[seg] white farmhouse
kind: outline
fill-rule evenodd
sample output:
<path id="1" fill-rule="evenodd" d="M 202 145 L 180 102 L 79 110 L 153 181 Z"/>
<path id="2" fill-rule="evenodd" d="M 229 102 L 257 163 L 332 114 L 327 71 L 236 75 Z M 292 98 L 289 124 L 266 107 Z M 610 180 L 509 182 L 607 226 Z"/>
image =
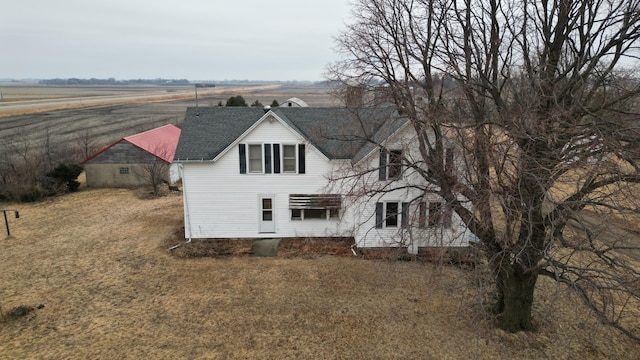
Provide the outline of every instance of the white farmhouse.
<path id="1" fill-rule="evenodd" d="M 222 238 L 242 239 L 300 237 L 354 237 L 356 246 L 364 248 L 403 246 L 413 253 L 426 246 L 467 246 L 468 233 L 457 217 L 448 210 L 445 203 L 421 186 L 410 186 L 420 181 L 413 170 L 403 165 L 404 160 L 414 157 L 415 134 L 404 119 L 392 108 L 335 108 L 289 107 L 263 109 L 252 107 L 188 108 L 174 159 L 182 173 L 184 197 L 185 237 L 189 239 Z M 403 189 L 384 191 L 392 183 Z"/>

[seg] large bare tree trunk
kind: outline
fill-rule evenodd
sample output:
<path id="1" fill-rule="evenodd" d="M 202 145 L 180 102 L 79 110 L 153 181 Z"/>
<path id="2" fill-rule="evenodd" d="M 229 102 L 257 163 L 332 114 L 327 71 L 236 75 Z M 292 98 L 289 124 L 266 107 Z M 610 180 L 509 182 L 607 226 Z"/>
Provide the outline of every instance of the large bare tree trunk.
<path id="1" fill-rule="evenodd" d="M 534 292 L 538 274 L 534 271 L 525 271 L 522 267 L 517 264 L 510 264 L 499 271 L 496 286 L 497 286 L 498 298 L 495 307 L 496 312 L 499 314 L 499 327 L 504 330 L 512 332 L 525 331 L 533 330 L 532 317 L 532 307 L 534 299 Z"/>

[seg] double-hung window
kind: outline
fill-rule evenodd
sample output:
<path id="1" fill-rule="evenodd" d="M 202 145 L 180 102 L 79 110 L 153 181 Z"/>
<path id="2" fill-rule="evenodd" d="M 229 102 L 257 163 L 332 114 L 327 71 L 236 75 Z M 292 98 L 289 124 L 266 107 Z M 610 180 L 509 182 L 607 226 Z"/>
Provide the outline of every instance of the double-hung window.
<path id="1" fill-rule="evenodd" d="M 282 145 L 282 171 L 285 173 L 296 173 L 297 158 L 296 155 L 296 145 Z"/>
<path id="2" fill-rule="evenodd" d="M 441 202 L 437 201 L 430 202 L 421 202 L 419 205 L 419 227 L 424 228 L 435 228 L 433 227 L 451 228 L 452 222 L 452 212 L 449 206 L 447 206 Z"/>
<path id="3" fill-rule="evenodd" d="M 387 228 L 394 227 L 398 227 L 399 209 L 399 203 L 395 202 L 387 202 L 385 207 L 384 216 L 385 216 L 384 221 L 384 226 Z"/>
<path id="4" fill-rule="evenodd" d="M 442 211 L 442 204 L 439 202 L 429 202 L 428 205 L 428 215 L 427 219 L 428 221 L 427 226 L 429 227 L 433 227 L 437 226 L 441 223 Z"/>
<path id="5" fill-rule="evenodd" d="M 403 168 L 402 165 L 403 151 L 398 149 L 387 150 L 385 149 L 380 149 L 379 168 L 379 180 L 383 181 L 388 180 L 398 179 L 402 177 Z"/>
<path id="6" fill-rule="evenodd" d="M 380 202 L 376 203 L 375 218 L 376 216 L 376 228 L 380 229 L 387 228 L 391 228 L 406 227 L 408 220 L 408 213 L 409 203 L 392 201 L 385 202 Z"/>
<path id="7" fill-rule="evenodd" d="M 397 179 L 401 177 L 402 171 L 402 150 L 390 150 L 388 153 L 388 179 Z"/>
<path id="8" fill-rule="evenodd" d="M 251 144 L 248 146 L 249 150 L 248 158 L 249 168 L 249 173 L 262 173 L 263 169 L 262 164 L 263 166 L 262 146 L 259 144 Z"/>

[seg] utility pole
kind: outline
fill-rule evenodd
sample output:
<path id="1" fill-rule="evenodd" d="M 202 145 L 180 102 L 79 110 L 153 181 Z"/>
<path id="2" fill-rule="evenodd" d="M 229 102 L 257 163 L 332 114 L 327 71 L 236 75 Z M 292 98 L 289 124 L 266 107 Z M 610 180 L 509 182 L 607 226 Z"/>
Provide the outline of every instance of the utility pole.
<path id="1" fill-rule="evenodd" d="M 196 116 L 199 116 L 198 101 L 198 95 L 197 90 L 199 86 L 199 85 L 197 82 L 195 85 L 195 93 L 196 109 Z"/>
<path id="2" fill-rule="evenodd" d="M 19 218 L 19 211 L 17 210 L 8 210 L 4 209 L 6 210 L 0 210 L 1 211 L 3 212 L 4 218 L 7 234 L 8 238 L 10 235 L 10 230 L 8 221 L 7 212 L 14 212 L 16 220 L 17 219 Z"/>

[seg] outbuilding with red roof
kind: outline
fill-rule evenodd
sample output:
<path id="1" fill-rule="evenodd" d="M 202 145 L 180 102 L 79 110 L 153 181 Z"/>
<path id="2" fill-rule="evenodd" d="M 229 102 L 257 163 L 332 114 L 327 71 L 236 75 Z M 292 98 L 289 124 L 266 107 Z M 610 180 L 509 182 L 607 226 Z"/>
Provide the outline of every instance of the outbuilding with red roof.
<path id="1" fill-rule="evenodd" d="M 157 172 L 163 181 L 174 182 L 180 179 L 178 173 L 171 167 L 180 135 L 181 130 L 175 126 L 170 124 L 137 134 L 125 137 L 106 147 L 84 161 L 87 186 L 92 187 L 131 187 L 151 184 L 148 178 L 150 172 Z"/>

